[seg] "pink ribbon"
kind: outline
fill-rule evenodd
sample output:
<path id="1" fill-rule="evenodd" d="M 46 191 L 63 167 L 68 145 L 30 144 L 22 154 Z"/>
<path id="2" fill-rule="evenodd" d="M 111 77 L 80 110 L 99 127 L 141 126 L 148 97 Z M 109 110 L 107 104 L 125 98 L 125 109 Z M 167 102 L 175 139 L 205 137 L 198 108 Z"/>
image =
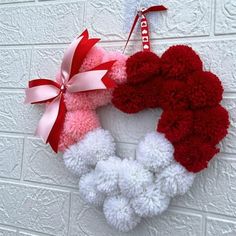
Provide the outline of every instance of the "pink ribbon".
<path id="1" fill-rule="evenodd" d="M 86 29 L 82 35 L 74 39 L 66 51 L 63 58 L 60 71 L 57 77 L 57 82 L 47 79 L 37 79 L 29 82 L 29 88 L 25 89 L 26 96 L 25 103 L 29 103 L 33 104 L 40 103 L 48 103 L 45 112 L 40 120 L 36 131 L 36 135 L 42 138 L 44 142 L 49 143 L 55 152 L 57 152 L 60 135 L 64 122 L 66 110 L 64 102 L 64 96 L 65 90 L 72 93 L 79 92 L 84 92 L 94 90 L 106 89 L 115 87 L 115 83 L 106 75 L 115 61 L 111 61 L 102 64 L 91 70 L 84 72 L 78 72 L 81 65 L 88 52 L 100 39 L 88 39 L 88 33 Z"/>

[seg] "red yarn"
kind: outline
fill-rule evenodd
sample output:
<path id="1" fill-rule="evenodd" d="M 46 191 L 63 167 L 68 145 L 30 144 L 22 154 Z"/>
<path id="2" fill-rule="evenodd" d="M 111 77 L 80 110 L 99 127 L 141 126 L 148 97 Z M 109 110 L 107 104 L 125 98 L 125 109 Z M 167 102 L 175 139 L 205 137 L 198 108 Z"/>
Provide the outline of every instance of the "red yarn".
<path id="1" fill-rule="evenodd" d="M 213 158 L 215 154 L 219 152 L 219 149 L 218 149 L 211 145 L 207 143 L 198 137 L 196 136 L 193 136 L 189 137 L 185 140 L 179 143 L 175 144 L 175 148 L 174 155 L 175 160 L 185 167 L 188 171 L 193 172 L 195 173 L 200 171 L 208 166 L 208 162 Z"/>
<path id="2" fill-rule="evenodd" d="M 214 145 L 218 144 L 226 135 L 227 134 L 227 130 L 229 126 L 229 118 L 228 113 L 221 105 L 217 105 L 219 106 L 213 108 L 207 109 L 197 110 L 199 111 L 194 112 L 194 121 L 193 130 L 195 134 L 201 136 L 205 142 L 208 142 Z"/>
<path id="3" fill-rule="evenodd" d="M 163 82 L 162 78 L 157 76 L 153 79 L 149 81 L 148 81 L 141 86 L 139 86 L 139 89 L 138 89 L 142 95 L 145 103 L 145 108 L 156 108 L 160 106 L 160 93 L 162 89 L 162 86 Z"/>
<path id="4" fill-rule="evenodd" d="M 215 146 L 226 136 L 229 125 L 228 112 L 218 104 L 222 101 L 223 88 L 217 76 L 209 72 L 202 71 L 202 63 L 198 55 L 188 46 L 179 45 L 171 47 L 164 53 L 160 59 L 154 53 L 148 52 L 139 52 L 129 58 L 126 64 L 127 77 L 127 84 L 120 85 L 114 90 L 112 102 L 120 110 L 127 113 L 135 113 L 147 108 L 155 108 L 159 107 L 164 110 L 157 126 L 157 131 L 164 133 L 166 138 L 175 146 L 174 158 L 189 171 L 194 172 L 198 172 L 207 167 L 208 163 L 219 150 Z"/>
<path id="5" fill-rule="evenodd" d="M 165 110 L 180 110 L 188 108 L 188 100 L 186 95 L 187 91 L 187 88 L 185 83 L 180 81 L 174 80 L 168 80 L 163 83 L 163 85 L 159 99 L 160 99 L 159 104 L 160 102 L 160 107 Z"/>
<path id="6" fill-rule="evenodd" d="M 162 56 L 161 59 L 161 69 L 163 76 L 167 78 L 168 79 L 175 79 L 184 80 L 190 74 L 196 71 L 202 70 L 202 62 L 199 56 L 194 52 L 192 48 L 187 46 L 181 45 L 171 46 Z"/>
<path id="7" fill-rule="evenodd" d="M 128 113 L 135 113 L 140 111 L 144 109 L 145 108 L 145 104 L 142 93 L 136 90 L 136 88 L 131 86 L 127 84 L 122 84 L 114 90 L 113 95 L 112 102 L 114 105 L 116 107 L 122 111 Z"/>
<path id="8" fill-rule="evenodd" d="M 217 76 L 213 74 L 210 72 L 199 71 L 189 76 L 187 81 L 188 93 L 188 97 L 190 101 L 191 107 L 194 108 L 206 107 L 215 106 L 222 100 L 223 88 L 220 81 Z"/>
<path id="9" fill-rule="evenodd" d="M 191 133 L 192 130 L 193 116 L 191 111 L 164 111 L 161 116 L 161 118 L 159 121 L 157 131 L 164 133 L 167 139 L 171 142 L 176 142 L 184 138 Z"/>
<path id="10" fill-rule="evenodd" d="M 127 81 L 132 84 L 142 83 L 143 82 L 152 79 L 154 75 L 155 76 L 159 74 L 160 70 L 160 58 L 154 53 L 146 51 L 141 51 L 129 57 L 126 63 Z"/>

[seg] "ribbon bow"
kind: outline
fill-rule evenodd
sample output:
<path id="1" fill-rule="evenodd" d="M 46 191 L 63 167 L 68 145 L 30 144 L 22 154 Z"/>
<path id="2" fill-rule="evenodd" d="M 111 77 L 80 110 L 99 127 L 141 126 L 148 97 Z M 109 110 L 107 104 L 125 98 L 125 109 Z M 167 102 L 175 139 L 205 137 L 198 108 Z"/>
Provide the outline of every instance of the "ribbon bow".
<path id="1" fill-rule="evenodd" d="M 25 89 L 26 96 L 25 103 L 37 104 L 38 103 L 46 103 L 48 104 L 44 113 L 38 124 L 36 131 L 36 135 L 42 138 L 45 143 L 49 143 L 54 151 L 58 152 L 58 145 L 61 131 L 65 120 L 66 108 L 64 100 L 64 93 L 67 91 L 71 93 L 78 92 L 84 92 L 94 90 L 106 89 L 115 87 L 114 81 L 107 77 L 107 73 L 111 68 L 115 61 L 111 61 L 101 64 L 93 69 L 85 72 L 79 72 L 79 71 L 84 59 L 89 51 L 100 39 L 95 38 L 91 39 L 88 39 L 89 35 L 86 29 L 79 37 L 75 38 L 66 51 L 63 58 L 60 71 L 57 76 L 57 82 L 49 79 L 37 79 L 29 81 L 29 88 Z"/>
<path id="2" fill-rule="evenodd" d="M 124 50 L 125 51 L 131 36 L 137 23 L 139 19 L 140 17 L 141 19 L 141 32 L 142 36 L 143 50 L 146 51 L 150 51 L 149 33 L 149 30 L 147 20 L 145 14 L 151 12 L 155 12 L 164 11 L 168 9 L 165 6 L 161 5 L 159 6 L 152 6 L 148 8 L 144 8 L 138 11 L 138 12 L 136 15 L 132 26 L 127 40 L 125 45 Z"/>

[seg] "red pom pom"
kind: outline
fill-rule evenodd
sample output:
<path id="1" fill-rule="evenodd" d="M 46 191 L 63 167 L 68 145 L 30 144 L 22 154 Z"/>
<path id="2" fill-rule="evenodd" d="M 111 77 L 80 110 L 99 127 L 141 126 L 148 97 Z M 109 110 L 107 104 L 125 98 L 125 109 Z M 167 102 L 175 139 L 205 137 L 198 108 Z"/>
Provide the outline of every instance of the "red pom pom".
<path id="1" fill-rule="evenodd" d="M 195 173 L 200 171 L 208 166 L 208 162 L 213 158 L 215 154 L 219 152 L 219 150 L 213 146 L 209 144 L 204 142 L 203 140 L 196 136 L 190 136 L 192 137 L 188 137 L 185 141 L 175 144 L 175 149 L 174 156 L 175 160 L 185 167 L 188 171 L 193 172 Z"/>
<path id="2" fill-rule="evenodd" d="M 229 119 L 228 112 L 220 105 L 217 106 L 217 107 L 206 109 L 199 110 L 195 112 L 194 113 L 194 119 L 193 130 L 195 134 L 201 136 L 205 142 L 208 142 L 214 145 L 218 144 L 226 135 L 227 134 L 227 130 L 229 126 Z"/>
<path id="3" fill-rule="evenodd" d="M 222 100 L 223 88 L 220 81 L 217 76 L 213 74 L 210 72 L 199 71 L 189 76 L 187 81 L 188 91 L 188 95 L 190 102 L 192 108 L 197 108 L 210 106 L 214 106 L 218 105 L 221 100 Z"/>
<path id="4" fill-rule="evenodd" d="M 167 139 L 171 142 L 176 142 L 184 138 L 191 133 L 192 129 L 193 117 L 193 115 L 191 111 L 164 111 L 162 114 L 160 121 L 159 120 L 157 131 L 164 133 Z"/>
<path id="5" fill-rule="evenodd" d="M 145 104 L 145 108 L 158 108 L 160 105 L 159 101 L 160 93 L 161 89 L 162 91 L 162 87 L 163 81 L 161 77 L 155 77 L 155 78 L 149 81 L 148 81 L 141 86 L 140 87 L 139 89 L 141 94 L 142 94 Z"/>
<path id="6" fill-rule="evenodd" d="M 129 84 L 130 83 L 135 84 L 143 82 L 152 79 L 154 75 L 155 76 L 159 74 L 160 70 L 160 58 L 154 53 L 145 51 L 141 51 L 129 57 L 126 63 L 127 80 Z"/>
<path id="7" fill-rule="evenodd" d="M 135 113 L 140 111 L 144 109 L 145 107 L 145 105 L 142 94 L 135 88 L 127 84 L 122 84 L 114 90 L 113 95 L 112 102 L 115 107 L 122 111 L 126 113 Z"/>
<path id="8" fill-rule="evenodd" d="M 162 56 L 161 59 L 161 70 L 164 76 L 168 79 L 179 79 L 183 80 L 184 79 L 190 74 L 196 71 L 202 70 L 202 62 L 200 58 L 194 51 L 191 47 L 186 46 L 182 45 L 171 46 Z"/>
<path id="9" fill-rule="evenodd" d="M 159 97 L 160 101 L 159 102 L 162 109 L 167 110 L 180 110 L 188 108 L 189 103 L 188 102 L 187 95 L 186 97 L 187 89 L 186 84 L 183 82 L 175 80 L 168 80 L 163 83 L 163 86 Z"/>

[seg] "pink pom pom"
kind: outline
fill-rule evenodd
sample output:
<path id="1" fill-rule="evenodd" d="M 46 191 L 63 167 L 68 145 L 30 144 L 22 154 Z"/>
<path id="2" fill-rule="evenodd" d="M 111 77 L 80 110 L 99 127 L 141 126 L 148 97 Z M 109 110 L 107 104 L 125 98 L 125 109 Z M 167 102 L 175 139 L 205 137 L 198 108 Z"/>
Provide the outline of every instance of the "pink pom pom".
<path id="1" fill-rule="evenodd" d="M 111 91 L 107 90 L 103 90 L 99 91 L 95 91 L 80 93 L 65 93 L 64 98 L 67 110 L 69 111 L 84 110 L 94 110 L 98 107 L 107 105 L 111 100 Z"/>
<path id="2" fill-rule="evenodd" d="M 80 110 L 72 112 L 67 112 L 66 115 L 64 126 L 62 131 L 60 140 L 59 145 L 59 151 L 63 151 L 71 145 L 76 142 L 77 142 L 83 138 L 85 134 L 92 130 L 97 128 L 101 126 L 100 125 L 98 117 L 95 111 L 83 111 Z"/>
<path id="3" fill-rule="evenodd" d="M 106 54 L 106 52 L 103 48 L 95 46 L 88 52 L 88 53 L 84 60 L 82 66 L 81 64 L 80 72 L 82 72 L 90 70 L 102 63 L 104 55 Z"/>
<path id="4" fill-rule="evenodd" d="M 112 60 L 116 60 L 116 61 L 113 66 L 111 70 L 108 75 L 112 79 L 116 82 L 116 83 L 121 84 L 125 82 L 126 82 L 127 78 L 126 69 L 126 62 L 128 57 L 125 55 L 117 51 L 118 52 L 107 52 L 104 56 L 103 60 L 104 62 Z"/>

